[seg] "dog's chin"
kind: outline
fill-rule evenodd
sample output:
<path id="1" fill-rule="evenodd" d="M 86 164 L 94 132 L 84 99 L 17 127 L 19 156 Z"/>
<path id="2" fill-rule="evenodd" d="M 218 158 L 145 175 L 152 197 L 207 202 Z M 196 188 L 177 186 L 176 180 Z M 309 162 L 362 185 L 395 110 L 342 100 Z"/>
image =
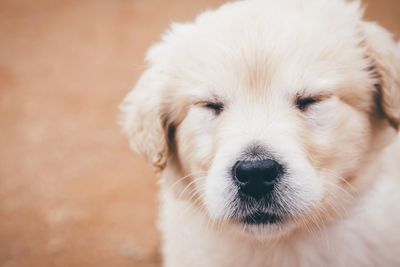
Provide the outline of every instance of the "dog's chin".
<path id="1" fill-rule="evenodd" d="M 265 240 L 275 240 L 287 235 L 293 229 L 292 225 L 288 224 L 277 223 L 273 224 L 254 224 L 240 223 L 236 223 L 234 227 L 235 231 L 239 234 L 246 237 L 256 240 L 264 241 Z"/>
<path id="2" fill-rule="evenodd" d="M 258 212 L 256 213 L 247 215 L 239 218 L 235 218 L 232 222 L 236 231 L 238 231 L 242 234 L 246 235 L 259 240 L 269 239 L 273 239 L 278 238 L 290 232 L 294 227 L 292 222 L 288 216 L 271 213 L 263 212 Z"/>
<path id="3" fill-rule="evenodd" d="M 244 224 L 249 225 L 271 225 L 278 224 L 282 223 L 283 219 L 283 216 L 277 214 L 265 212 L 255 212 L 257 213 L 250 214 L 245 216 L 240 219 Z"/>

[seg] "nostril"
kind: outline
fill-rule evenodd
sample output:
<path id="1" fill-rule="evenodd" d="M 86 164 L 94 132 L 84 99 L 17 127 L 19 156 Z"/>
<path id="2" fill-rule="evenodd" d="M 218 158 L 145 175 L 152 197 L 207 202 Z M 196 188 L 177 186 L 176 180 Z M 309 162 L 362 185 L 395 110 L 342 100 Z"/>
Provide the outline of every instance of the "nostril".
<path id="1" fill-rule="evenodd" d="M 281 175 L 282 169 L 281 165 L 272 160 L 268 160 L 265 164 L 262 170 L 261 169 L 261 174 L 263 178 L 263 182 L 268 184 L 275 183 L 275 180 Z"/>
<path id="2" fill-rule="evenodd" d="M 247 184 L 249 182 L 250 174 L 246 165 L 244 162 L 245 161 L 238 161 L 234 166 L 233 171 L 233 175 L 239 184 L 239 185 L 243 186 Z"/>
<path id="3" fill-rule="evenodd" d="M 271 189 L 283 172 L 282 166 L 274 160 L 268 159 L 262 160 L 254 160 L 240 161 L 236 162 L 233 168 L 233 176 L 235 180 L 239 187 L 248 189 L 255 188 L 259 191 L 262 190 L 266 191 Z"/>

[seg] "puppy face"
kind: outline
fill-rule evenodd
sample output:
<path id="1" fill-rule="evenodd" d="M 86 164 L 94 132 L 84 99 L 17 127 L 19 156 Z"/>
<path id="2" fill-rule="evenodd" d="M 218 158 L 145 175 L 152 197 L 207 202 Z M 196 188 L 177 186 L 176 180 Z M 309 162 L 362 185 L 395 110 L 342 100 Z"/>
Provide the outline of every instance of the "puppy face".
<path id="1" fill-rule="evenodd" d="M 296 228 L 317 226 L 335 216 L 344 214 L 346 208 L 355 198 L 351 195 L 370 182 L 363 173 L 368 171 L 374 156 L 394 134 L 400 118 L 399 59 L 395 46 L 386 32 L 377 26 L 361 21 L 358 5 L 340 1 L 255 1 L 236 2 L 200 16 L 194 24 L 176 25 L 149 54 L 150 67 L 123 105 L 125 116 L 123 124 L 133 146 L 159 168 L 174 168 L 180 174 L 166 184 L 173 185 L 180 184 L 177 195 L 200 206 L 211 219 L 236 227 L 243 232 L 269 236 L 284 233 Z"/>

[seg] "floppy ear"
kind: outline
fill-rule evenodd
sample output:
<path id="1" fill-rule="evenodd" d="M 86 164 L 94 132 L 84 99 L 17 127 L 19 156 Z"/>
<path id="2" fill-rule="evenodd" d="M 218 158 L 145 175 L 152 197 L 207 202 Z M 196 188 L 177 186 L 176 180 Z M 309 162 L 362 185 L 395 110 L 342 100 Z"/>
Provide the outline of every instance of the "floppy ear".
<path id="1" fill-rule="evenodd" d="M 377 90 L 377 96 L 379 108 L 383 113 L 389 122 L 395 129 L 399 130 L 400 126 L 400 52 L 390 34 L 386 30 L 374 23 L 368 22 L 363 22 L 362 30 L 364 35 L 364 45 L 366 45 L 367 52 L 367 56 L 371 61 L 371 70 L 376 78 L 378 79 L 376 86 Z"/>
<path id="2" fill-rule="evenodd" d="M 160 71 L 150 67 L 142 76 L 135 87 L 127 96 L 121 105 L 122 117 L 121 124 L 124 131 L 128 136 L 131 148 L 146 158 L 151 164 L 160 169 L 164 169 L 168 156 L 168 141 L 167 124 L 161 109 L 162 101 L 162 89 L 166 86 L 165 79 Z"/>

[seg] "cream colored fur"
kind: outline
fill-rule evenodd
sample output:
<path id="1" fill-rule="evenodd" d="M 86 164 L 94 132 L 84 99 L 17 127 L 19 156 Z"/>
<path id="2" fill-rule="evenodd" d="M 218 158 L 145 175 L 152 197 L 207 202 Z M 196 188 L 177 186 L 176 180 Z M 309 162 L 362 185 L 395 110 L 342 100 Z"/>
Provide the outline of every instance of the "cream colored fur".
<path id="1" fill-rule="evenodd" d="M 216 10 L 203 13 L 193 23 L 175 24 L 148 53 L 148 69 L 121 106 L 124 114 L 122 125 L 129 137 L 131 146 L 161 171 L 161 214 L 159 224 L 163 237 L 162 248 L 166 267 L 305 266 L 400 266 L 400 141 L 398 134 L 400 123 L 400 55 L 389 33 L 375 23 L 363 21 L 359 2 L 339 0 L 248 0 L 229 3 Z M 255 143 L 259 144 L 284 162 L 289 171 L 284 175 L 279 197 L 286 220 L 275 225 L 245 225 L 238 221 L 235 204 L 237 191 L 228 172 L 248 146 Z M 296 98 L 318 97 L 319 101 L 303 110 L 297 109 Z M 210 103 L 223 103 L 223 109 L 218 113 L 206 106 Z"/>

